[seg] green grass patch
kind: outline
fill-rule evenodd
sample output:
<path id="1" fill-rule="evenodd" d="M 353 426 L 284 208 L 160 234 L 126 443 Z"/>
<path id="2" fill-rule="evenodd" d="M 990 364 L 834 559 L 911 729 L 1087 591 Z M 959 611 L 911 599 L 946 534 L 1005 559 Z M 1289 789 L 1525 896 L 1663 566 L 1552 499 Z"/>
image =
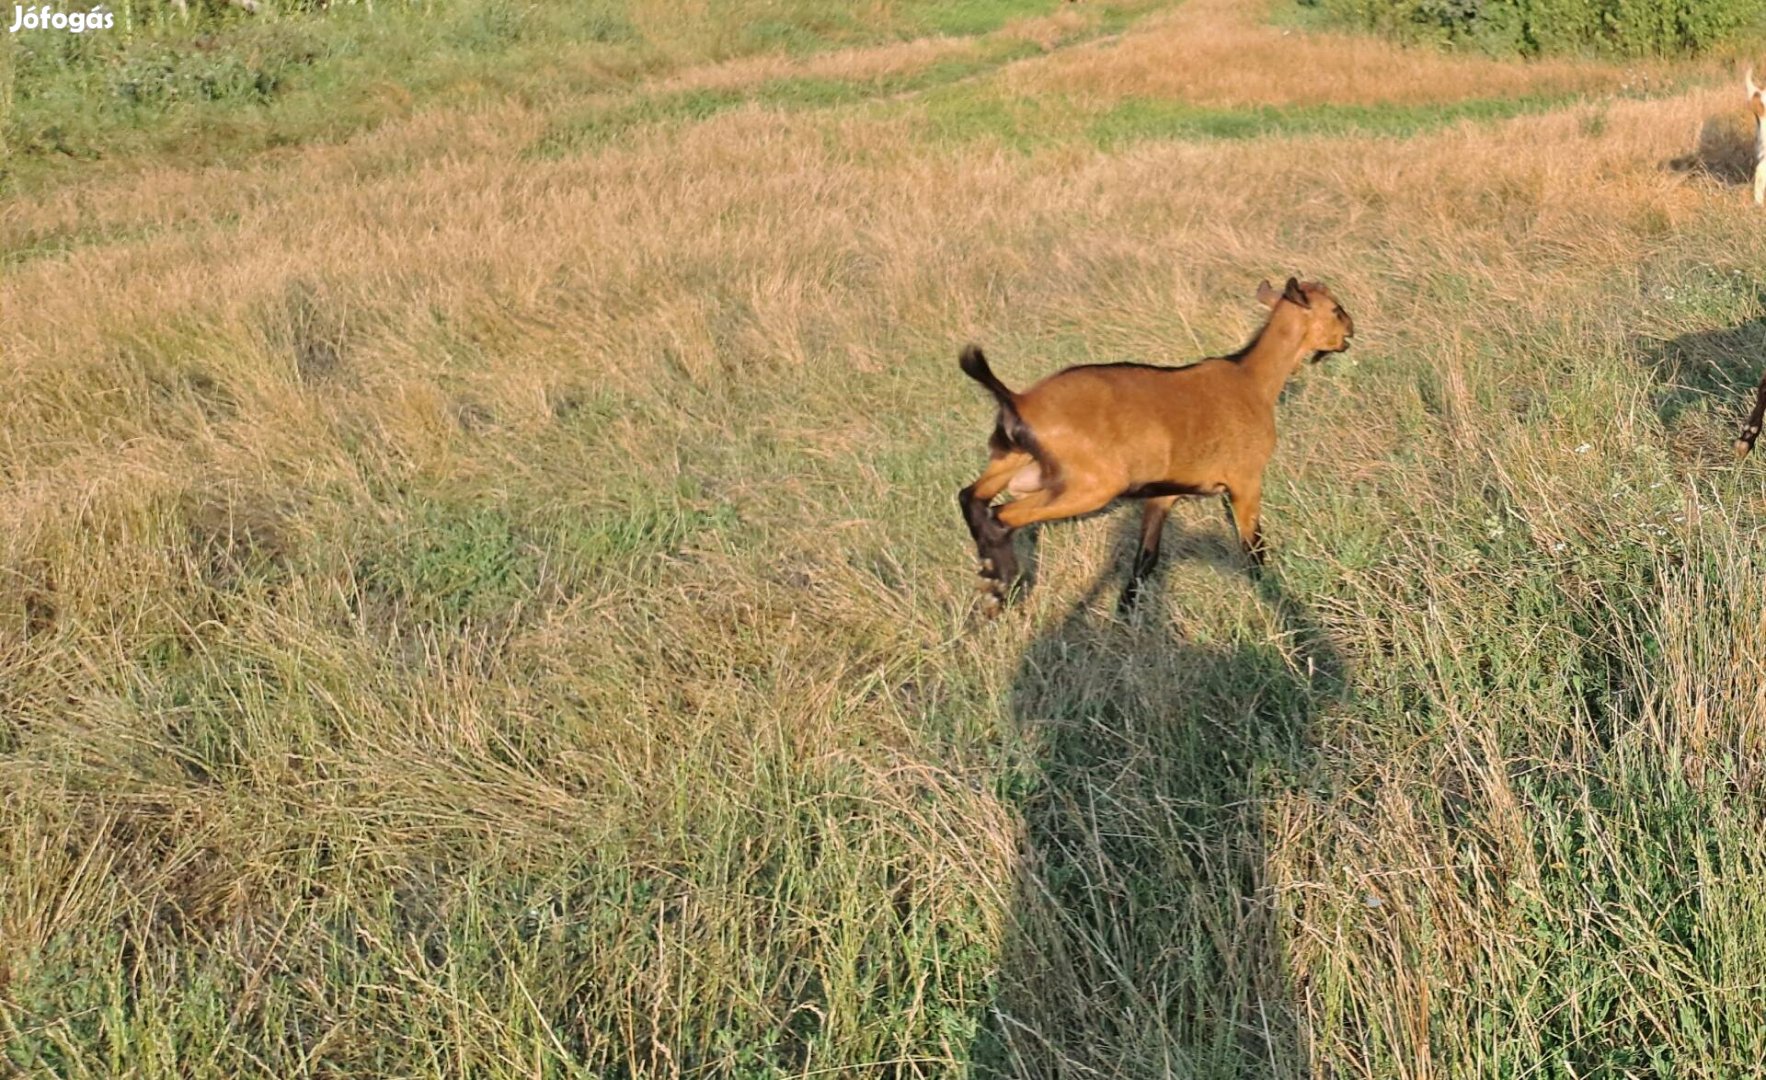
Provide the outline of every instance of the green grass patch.
<path id="1" fill-rule="evenodd" d="M 1406 137 L 1465 121 L 1488 122 L 1548 111 L 1576 100 L 1570 96 L 1542 96 L 1500 99 L 1476 99 L 1437 105 L 1323 105 L 1229 109 L 1199 107 L 1177 102 L 1135 100 L 1118 104 L 1088 123 L 1088 133 L 1094 142 L 1105 148 L 1148 139 L 1246 139 L 1277 136 L 1322 135 L 1369 135 Z"/>
<path id="2" fill-rule="evenodd" d="M 1106 151 L 1149 140 L 1244 140 L 1264 138 L 1365 135 L 1406 138 L 1465 122 L 1488 123 L 1547 112 L 1583 101 L 1583 96 L 1570 94 L 1470 100 L 1429 105 L 1372 105 L 1334 104 L 1216 108 L 1176 101 L 1132 99 L 1097 110 L 1069 97 L 1016 98 L 1005 96 L 992 86 L 961 86 L 938 89 L 923 100 L 927 135 L 935 141 L 964 142 L 989 138 L 1021 150 L 1082 139 Z"/>
<path id="3" fill-rule="evenodd" d="M 917 28 L 943 35 L 974 35 L 993 31 L 1012 19 L 1046 13 L 1049 5 L 1038 0 L 951 0 L 945 3 L 938 0 L 909 0 L 903 6 L 908 21 Z"/>
<path id="4" fill-rule="evenodd" d="M 696 482 L 680 481 L 670 489 L 637 491 L 619 504 L 586 511 L 551 515 L 542 529 L 548 547 L 570 575 L 586 583 L 602 579 L 610 573 L 622 576 L 642 575 L 654 560 L 677 553 L 690 544 L 713 544 L 740 525 L 734 506 L 710 498 Z"/>
<path id="5" fill-rule="evenodd" d="M 904 0 L 900 10 L 905 23 L 914 30 L 949 36 L 970 36 L 992 32 L 1015 20 L 1051 14 L 1051 5 L 1039 0 Z M 1081 6 L 1082 13 L 1096 21 L 1094 25 L 1101 31 L 1112 32 L 1122 29 L 1139 16 L 1157 8 L 1171 5 L 1163 0 L 1104 0 Z"/>
<path id="6" fill-rule="evenodd" d="M 960 88 L 927 103 L 928 130 L 935 139 L 957 141 L 991 138 L 1020 150 L 1080 137 L 1105 150 L 1152 140 L 1239 140 L 1278 137 L 1364 135 L 1408 137 L 1466 121 L 1491 122 L 1545 112 L 1578 100 L 1572 96 L 1486 99 L 1422 106 L 1351 105 L 1269 106 L 1230 109 L 1205 107 L 1175 101 L 1129 100 L 1095 113 L 1066 98 L 1010 99 L 988 92 Z"/>
<path id="7" fill-rule="evenodd" d="M 552 123 L 550 130 L 528 149 L 528 155 L 538 159 L 558 158 L 611 142 L 634 130 L 652 126 L 700 122 L 752 100 L 748 94 L 733 90 L 700 89 L 644 98 L 592 110 L 587 114 Z"/>
<path id="8" fill-rule="evenodd" d="M 321 15 L 137 23 L 130 32 L 20 35 L 14 48 L 14 103 L 3 134 L 10 151 L 3 180 L 24 191 L 93 162 L 171 158 L 181 162 L 234 160 L 266 148 L 342 138 L 424 103 L 488 100 L 512 95 L 532 99 L 605 87 L 639 76 L 661 62 L 615 3 L 536 7 L 497 3 L 432 8 L 339 6 Z M 591 67 L 560 65 L 561 51 L 588 50 L 598 58 Z"/>
<path id="9" fill-rule="evenodd" d="M 493 505 L 480 506 L 424 503 L 407 524 L 393 531 L 359 567 L 356 575 L 365 595 L 381 600 L 391 620 L 454 627 L 506 617 L 536 591 L 540 553 L 506 509 Z"/>
<path id="10" fill-rule="evenodd" d="M 560 119 L 527 152 L 538 159 L 556 158 L 600 146 L 640 129 L 699 122 L 750 103 L 787 111 L 801 111 L 848 106 L 891 96 L 923 92 L 982 76 L 1003 65 L 1041 51 L 1034 43 L 999 43 L 973 56 L 941 60 L 918 70 L 862 79 L 845 79 L 805 76 L 769 80 L 750 89 L 704 89 L 652 96 L 594 108 L 581 115 Z"/>
<path id="11" fill-rule="evenodd" d="M 1019 151 L 1073 138 L 1079 130 L 1079 115 L 1069 100 L 1064 98 L 1007 98 L 989 89 L 962 87 L 953 87 L 945 92 L 927 96 L 924 103 L 925 133 L 932 141 L 962 143 L 991 138 Z"/>
<path id="12" fill-rule="evenodd" d="M 25 192 L 90 163 L 171 157 L 184 162 L 227 162 L 272 147 L 340 139 L 423 105 L 518 99 L 535 102 L 628 89 L 638 80 L 684 65 L 768 52 L 799 54 L 934 35 L 985 35 L 1013 19 L 1042 12 L 1046 5 L 1020 0 L 975 0 L 953 4 L 913 2 L 890 6 L 880 19 L 805 0 L 784 5 L 747 3 L 720 9 L 709 23 L 641 27 L 625 0 L 563 5 L 496 3 L 346 5 L 315 13 L 254 20 L 235 13 L 200 17 L 188 23 L 159 14 L 120 24 L 114 34 L 21 34 L 13 45 L 13 106 L 1 134 L 10 153 L 0 161 L 0 183 Z M 582 133 L 548 135 L 548 146 L 594 145 L 612 133 L 651 123 L 702 119 L 736 103 L 713 94 L 619 104 L 561 123 Z M 861 88 L 826 86 L 779 87 L 755 96 L 799 107 L 846 104 L 870 95 L 912 91 L 980 71 L 958 65 Z M 1082 36 L 1115 30 L 1167 0 L 1135 0 L 1098 7 Z M 987 64 L 1005 62 L 1035 49 L 1020 43 L 989 51 Z"/>

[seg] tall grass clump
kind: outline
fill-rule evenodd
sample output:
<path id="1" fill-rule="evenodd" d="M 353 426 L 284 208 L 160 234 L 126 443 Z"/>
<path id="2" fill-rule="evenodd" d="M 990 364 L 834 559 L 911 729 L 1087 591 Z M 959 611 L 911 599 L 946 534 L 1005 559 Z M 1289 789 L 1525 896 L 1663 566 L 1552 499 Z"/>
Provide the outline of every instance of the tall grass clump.
<path id="1" fill-rule="evenodd" d="M 1300 0 L 1303 6 L 1316 8 L 1341 21 L 1415 41 L 1468 46 L 1497 53 L 1525 55 L 1593 53 L 1635 57 L 1698 54 L 1728 41 L 1743 28 L 1759 24 L 1766 15 L 1766 4 L 1758 0 L 1662 0 L 1646 4 L 1628 0 Z"/>

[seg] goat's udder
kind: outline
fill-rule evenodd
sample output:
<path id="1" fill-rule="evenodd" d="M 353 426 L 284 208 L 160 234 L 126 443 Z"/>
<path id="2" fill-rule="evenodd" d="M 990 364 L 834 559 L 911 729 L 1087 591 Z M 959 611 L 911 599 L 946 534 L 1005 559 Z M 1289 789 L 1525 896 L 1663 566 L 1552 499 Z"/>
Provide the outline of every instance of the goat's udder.
<path id="1" fill-rule="evenodd" d="M 1044 479 L 1040 464 L 1033 463 L 1024 467 L 1014 474 L 1008 483 L 1007 490 L 1014 495 L 1025 495 L 1041 490 L 1044 486 Z"/>

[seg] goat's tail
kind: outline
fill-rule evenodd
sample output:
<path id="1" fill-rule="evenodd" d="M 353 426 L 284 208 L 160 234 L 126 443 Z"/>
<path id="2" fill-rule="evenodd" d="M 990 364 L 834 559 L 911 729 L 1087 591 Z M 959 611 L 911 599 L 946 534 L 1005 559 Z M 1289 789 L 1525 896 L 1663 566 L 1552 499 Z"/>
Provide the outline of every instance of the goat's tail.
<path id="1" fill-rule="evenodd" d="M 986 388 L 998 402 L 999 414 L 993 444 L 996 450 L 1015 449 L 1025 451 L 1042 460 L 1044 456 L 1038 441 L 1017 409 L 1017 396 L 992 371 L 981 349 L 972 343 L 961 349 L 959 364 L 963 372 Z"/>
<path id="2" fill-rule="evenodd" d="M 977 345 L 968 344 L 962 350 L 959 357 L 959 364 L 963 372 L 986 388 L 998 401 L 1002 409 L 1015 411 L 1016 395 L 993 373 L 983 352 Z"/>

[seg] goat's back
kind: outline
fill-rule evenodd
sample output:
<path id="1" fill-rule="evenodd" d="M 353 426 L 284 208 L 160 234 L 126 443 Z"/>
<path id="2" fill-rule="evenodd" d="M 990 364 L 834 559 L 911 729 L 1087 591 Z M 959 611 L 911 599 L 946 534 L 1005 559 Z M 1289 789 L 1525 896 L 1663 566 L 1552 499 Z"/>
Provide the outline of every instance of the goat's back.
<path id="1" fill-rule="evenodd" d="M 1212 484 L 1216 472 L 1233 473 L 1262 466 L 1274 444 L 1273 414 L 1257 397 L 1255 385 L 1235 361 L 1218 357 L 1176 369 L 1134 364 L 1083 365 L 1053 374 L 1017 396 L 1016 409 L 1047 455 L 1066 467 L 1109 475 L 1125 485 L 1173 479 Z"/>

